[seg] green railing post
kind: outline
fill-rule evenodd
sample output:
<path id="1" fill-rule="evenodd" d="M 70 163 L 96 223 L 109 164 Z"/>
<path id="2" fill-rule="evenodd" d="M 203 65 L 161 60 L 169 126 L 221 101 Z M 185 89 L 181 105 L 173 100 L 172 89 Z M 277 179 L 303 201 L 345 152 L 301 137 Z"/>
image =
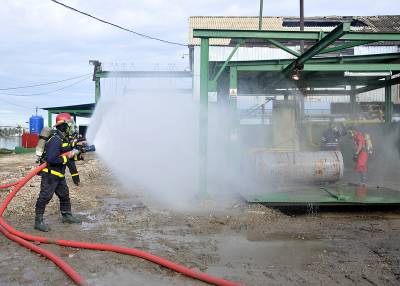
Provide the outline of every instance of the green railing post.
<path id="1" fill-rule="evenodd" d="M 101 89 L 100 78 L 98 77 L 96 77 L 95 82 L 95 103 L 99 103 L 97 102 L 100 100 L 101 94 Z"/>
<path id="2" fill-rule="evenodd" d="M 207 171 L 208 127 L 208 92 L 209 70 L 209 38 L 201 38 L 200 57 L 200 103 L 199 126 L 199 176 L 198 180 L 199 196 L 203 197 L 207 197 Z"/>
<path id="3" fill-rule="evenodd" d="M 385 88 L 385 123 L 391 123 L 392 121 L 392 100 L 391 85 L 386 85 Z M 389 76 L 385 79 L 388 81 L 391 80 L 391 76 Z"/>
<path id="4" fill-rule="evenodd" d="M 51 128 L 52 126 L 52 112 L 48 111 L 48 127 Z"/>

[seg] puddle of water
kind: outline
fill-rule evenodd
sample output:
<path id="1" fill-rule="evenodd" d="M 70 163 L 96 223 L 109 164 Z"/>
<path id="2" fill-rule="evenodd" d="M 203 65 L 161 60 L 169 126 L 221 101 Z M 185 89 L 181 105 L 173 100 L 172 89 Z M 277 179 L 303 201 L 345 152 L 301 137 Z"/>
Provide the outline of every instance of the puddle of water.
<path id="1" fill-rule="evenodd" d="M 127 286 L 136 285 L 156 286 L 163 285 L 169 286 L 170 285 L 195 285 L 191 283 L 184 280 L 179 276 L 177 280 L 171 277 L 166 277 L 165 274 L 155 274 L 139 272 L 136 270 L 130 271 L 123 269 L 119 269 L 116 271 L 107 273 L 100 278 L 95 277 L 87 279 L 87 282 L 92 285 L 106 286 L 111 285 Z"/>
<path id="2" fill-rule="evenodd" d="M 218 252 L 222 261 L 230 262 L 234 261 L 239 262 L 246 262 L 250 261 L 255 264 L 266 264 L 266 260 L 270 265 L 276 265 L 300 267 L 309 263 L 317 254 L 322 253 L 325 248 L 324 242 L 312 240 L 281 240 L 259 241 L 250 241 L 241 236 L 226 236 L 217 238 L 219 242 L 218 247 Z"/>
<path id="3" fill-rule="evenodd" d="M 94 214 L 87 212 L 77 212 L 76 214 L 82 219 L 81 228 L 81 229 L 85 231 L 92 230 L 98 227 L 102 218 L 100 215 Z"/>
<path id="4" fill-rule="evenodd" d="M 257 279 L 254 275 L 263 275 L 261 273 L 266 270 L 278 270 L 287 269 L 306 270 L 308 265 L 315 262 L 320 254 L 327 253 L 328 249 L 327 245 L 323 241 L 317 240 L 312 240 L 292 239 L 260 241 L 250 241 L 242 236 L 222 236 L 218 235 L 214 238 L 218 241 L 218 247 L 217 252 L 220 259 L 217 264 L 209 265 L 207 271 L 208 273 L 221 276 L 229 273 L 245 281 L 250 276 Z"/>

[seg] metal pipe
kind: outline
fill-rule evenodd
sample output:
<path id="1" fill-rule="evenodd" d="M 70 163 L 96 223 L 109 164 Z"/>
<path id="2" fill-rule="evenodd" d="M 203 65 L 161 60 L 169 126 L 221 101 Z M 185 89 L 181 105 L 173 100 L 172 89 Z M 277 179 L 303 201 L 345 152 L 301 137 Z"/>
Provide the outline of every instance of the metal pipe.
<path id="1" fill-rule="evenodd" d="M 343 157 L 340 151 L 297 152 L 291 151 L 293 152 L 272 152 L 266 149 L 262 149 L 254 152 L 253 151 L 250 157 L 250 168 L 263 178 L 279 181 L 290 182 L 302 182 L 306 183 L 331 182 L 339 180 L 343 175 L 343 167 L 344 169 Z"/>
<path id="2" fill-rule="evenodd" d="M 304 0 L 300 0 L 300 31 L 304 31 Z M 304 41 L 302 41 L 304 40 L 300 41 L 300 52 L 303 53 L 304 51 Z"/>
<path id="3" fill-rule="evenodd" d="M 260 4 L 259 19 L 259 28 L 257 29 L 262 30 L 262 25 L 263 9 L 263 0 L 260 0 Z"/>

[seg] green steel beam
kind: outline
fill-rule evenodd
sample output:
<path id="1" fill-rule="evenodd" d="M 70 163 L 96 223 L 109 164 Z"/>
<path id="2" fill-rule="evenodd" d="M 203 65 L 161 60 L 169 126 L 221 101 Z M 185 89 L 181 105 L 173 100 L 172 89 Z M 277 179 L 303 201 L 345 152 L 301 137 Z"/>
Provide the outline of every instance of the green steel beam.
<path id="1" fill-rule="evenodd" d="M 400 33 L 398 32 L 392 33 L 372 32 L 350 32 L 340 38 L 342 39 L 340 40 L 355 41 L 400 41 Z"/>
<path id="2" fill-rule="evenodd" d="M 304 63 L 316 55 L 321 51 L 333 43 L 342 36 L 350 30 L 351 22 L 346 22 L 339 25 L 332 31 L 324 37 L 314 45 L 308 49 L 306 51 L 290 64 L 283 69 L 283 74 L 286 75 L 293 70 L 297 69 L 301 70 Z"/>
<path id="3" fill-rule="evenodd" d="M 323 49 L 319 54 L 321 54 L 335 52 L 350 48 L 357 46 L 368 44 L 374 42 L 372 41 L 355 41 L 351 42 L 340 45 L 334 47 L 328 48 Z"/>
<path id="4" fill-rule="evenodd" d="M 238 38 L 265 39 L 275 39 L 298 40 L 317 40 L 319 32 L 308 31 L 304 32 L 296 31 L 270 31 L 248 30 L 227 30 L 205 29 L 193 29 L 193 37 L 196 38 Z"/>
<path id="5" fill-rule="evenodd" d="M 302 71 L 338 72 L 342 71 L 359 72 L 373 72 L 396 71 L 400 71 L 400 64 L 393 64 L 367 63 L 353 64 L 349 63 L 337 64 L 316 64 L 305 64 Z M 290 65 L 284 64 L 267 64 L 265 65 L 243 65 L 237 66 L 238 71 L 246 71 L 271 72 L 282 71 Z"/>
<path id="6" fill-rule="evenodd" d="M 215 82 L 217 82 L 222 73 L 228 64 L 229 62 L 232 58 L 240 46 L 244 41 L 243 40 L 239 40 L 239 41 L 231 52 L 227 59 L 226 59 L 224 63 L 215 76 L 213 80 Z"/>
<path id="7" fill-rule="evenodd" d="M 205 29 L 193 29 L 193 38 L 229 38 L 233 39 L 238 38 L 249 39 L 270 39 L 293 40 L 313 40 L 318 41 L 320 38 L 320 32 L 316 31 L 278 31 L 240 30 L 227 30 Z M 393 32 L 389 33 L 375 32 L 349 32 L 340 38 L 341 40 L 352 41 L 400 41 L 400 33 Z"/>
<path id="8" fill-rule="evenodd" d="M 207 166 L 208 146 L 208 94 L 209 72 L 209 38 L 201 38 L 200 55 L 200 105 L 199 128 L 199 169 L 198 188 L 199 196 L 203 197 L 207 197 L 207 176 L 208 170 Z"/>
<path id="9" fill-rule="evenodd" d="M 400 60 L 400 53 L 386 53 L 384 54 L 361 55 L 353 56 L 326 57 L 318 57 L 309 59 L 307 63 L 344 63 L 361 62 L 365 62 L 369 63 L 372 61 L 391 61 Z M 274 60 L 252 61 L 238 61 L 228 63 L 230 66 L 235 65 L 239 66 L 240 65 L 251 65 L 274 64 L 288 64 L 294 60 L 290 59 L 276 59 Z"/>
<path id="10" fill-rule="evenodd" d="M 339 96 L 348 96 L 349 94 L 349 90 L 340 90 L 334 89 L 336 90 L 307 90 L 307 95 L 315 95 L 328 96 L 332 95 Z M 252 96 L 258 96 L 275 95 L 284 95 L 288 93 L 289 92 L 298 92 L 298 90 L 286 90 L 266 89 L 268 90 L 263 90 L 263 94 L 259 94 L 243 93 L 237 95 L 243 97 Z"/>
<path id="11" fill-rule="evenodd" d="M 192 76 L 192 72 L 186 71 L 98 71 L 95 75 L 96 78 L 184 78 L 186 77 L 191 78 Z"/>
<path id="12" fill-rule="evenodd" d="M 378 80 L 373 83 L 371 83 L 367 86 L 360 88 L 354 90 L 354 94 L 357 94 L 374 90 L 385 87 L 385 86 L 389 86 L 393 85 L 400 84 L 400 77 L 396 77 L 389 80 Z"/>
<path id="13" fill-rule="evenodd" d="M 391 85 L 387 85 L 386 87 L 385 85 L 385 123 L 391 123 L 392 121 L 392 112 L 393 108 L 392 103 L 392 98 Z M 386 81 L 390 81 L 392 79 L 390 78 L 392 77 L 388 76 Z"/>
<path id="14" fill-rule="evenodd" d="M 389 64 L 373 63 L 367 64 L 369 63 L 359 63 L 355 64 L 351 63 L 345 63 L 343 64 L 306 64 L 303 70 L 306 71 L 346 71 L 353 72 L 351 71 L 358 72 L 374 72 L 395 71 L 400 71 L 400 64 Z"/>
<path id="15" fill-rule="evenodd" d="M 281 43 L 275 40 L 271 39 L 267 39 L 267 43 L 268 42 L 277 47 L 297 57 L 299 57 L 301 54 L 298 52 L 289 48 Z"/>

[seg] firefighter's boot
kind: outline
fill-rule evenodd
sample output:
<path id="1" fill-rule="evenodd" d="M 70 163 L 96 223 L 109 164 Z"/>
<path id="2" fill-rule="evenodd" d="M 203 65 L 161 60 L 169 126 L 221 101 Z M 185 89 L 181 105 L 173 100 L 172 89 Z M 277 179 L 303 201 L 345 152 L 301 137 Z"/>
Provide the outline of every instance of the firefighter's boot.
<path id="1" fill-rule="evenodd" d="M 36 215 L 35 218 L 35 223 L 34 228 L 38 230 L 43 232 L 47 232 L 50 231 L 50 227 L 46 224 L 44 222 L 43 215 Z"/>
<path id="2" fill-rule="evenodd" d="M 81 223 L 81 220 L 74 216 L 73 216 L 71 212 L 62 212 L 62 222 L 65 223 L 73 224 L 74 223 Z"/>

